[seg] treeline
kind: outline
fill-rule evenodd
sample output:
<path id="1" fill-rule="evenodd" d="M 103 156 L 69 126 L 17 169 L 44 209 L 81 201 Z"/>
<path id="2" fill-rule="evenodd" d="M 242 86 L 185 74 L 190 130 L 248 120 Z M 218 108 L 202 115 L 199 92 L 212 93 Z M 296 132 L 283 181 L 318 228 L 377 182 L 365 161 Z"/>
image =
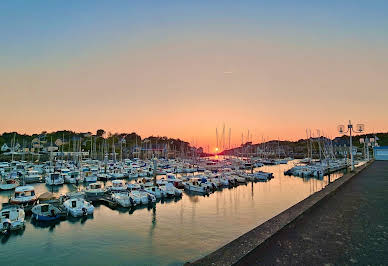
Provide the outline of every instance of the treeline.
<path id="1" fill-rule="evenodd" d="M 258 149 L 265 151 L 274 151 L 276 154 L 279 150 L 281 155 L 302 155 L 307 154 L 307 150 L 311 139 L 313 142 L 313 149 L 318 149 L 317 144 L 317 140 L 320 138 L 314 138 L 310 139 L 301 139 L 297 141 L 281 141 L 273 140 L 262 143 L 253 144 L 251 143 L 247 143 L 239 147 L 230 150 L 226 150 L 221 153 L 226 155 L 231 154 L 237 154 L 247 152 L 254 152 Z M 379 146 L 388 146 L 388 133 L 377 133 L 375 134 L 360 134 L 353 136 L 352 141 L 354 146 L 361 148 L 364 144 L 359 140 L 362 138 L 376 138 Z M 336 146 L 349 146 L 350 141 L 350 137 L 344 134 L 343 136 L 335 138 L 331 140 L 327 138 L 321 137 L 321 141 L 331 142 Z"/>
<path id="2" fill-rule="evenodd" d="M 152 136 L 142 139 L 141 136 L 134 132 L 130 133 L 115 133 L 107 132 L 103 129 L 99 129 L 95 133 L 89 132 L 77 132 L 66 130 L 51 132 L 44 131 L 39 134 L 34 134 L 30 135 L 26 134 L 20 134 L 16 132 L 6 132 L 0 135 L 0 146 L 6 145 L 10 148 L 17 146 L 21 148 L 33 148 L 37 144 L 42 146 L 40 147 L 57 147 L 61 151 L 72 151 L 81 149 L 85 151 L 93 150 L 97 152 L 103 149 L 113 150 L 113 148 L 118 151 L 122 149 L 127 152 L 131 151 L 136 147 L 144 149 L 167 149 L 181 151 L 186 151 L 190 149 L 190 144 L 182 140 L 172 138 L 156 136 Z"/>

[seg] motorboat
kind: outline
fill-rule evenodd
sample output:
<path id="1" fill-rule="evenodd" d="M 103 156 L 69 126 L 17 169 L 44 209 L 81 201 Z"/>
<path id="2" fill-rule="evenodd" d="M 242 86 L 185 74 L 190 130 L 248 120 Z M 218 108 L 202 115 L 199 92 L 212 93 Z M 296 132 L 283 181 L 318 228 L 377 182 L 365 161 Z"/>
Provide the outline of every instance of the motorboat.
<path id="1" fill-rule="evenodd" d="M 246 181 L 254 181 L 255 179 L 255 178 L 254 174 L 244 172 L 240 171 L 241 172 L 236 172 L 237 175 L 241 177 L 245 178 Z"/>
<path id="2" fill-rule="evenodd" d="M 131 179 L 135 179 L 139 177 L 138 172 L 134 170 L 132 170 L 128 172 L 128 178 Z"/>
<path id="3" fill-rule="evenodd" d="M 61 213 L 60 209 L 51 204 L 45 203 L 43 204 L 39 204 L 33 207 L 31 211 L 32 211 L 32 216 L 35 220 L 40 221 L 52 221 L 60 219 L 60 215 Z"/>
<path id="4" fill-rule="evenodd" d="M 262 167 L 265 165 L 261 162 L 256 162 L 255 164 L 254 162 L 254 167 L 260 168 L 258 167 Z"/>
<path id="5" fill-rule="evenodd" d="M 253 175 L 255 179 L 255 181 L 267 181 L 271 179 L 272 177 L 273 179 L 273 174 L 271 173 L 260 171 L 256 172 Z"/>
<path id="6" fill-rule="evenodd" d="M 205 194 L 209 193 L 210 190 L 209 189 L 206 185 L 206 187 L 201 185 L 198 181 L 199 180 L 194 179 L 183 183 L 184 185 L 185 190 L 192 191 L 192 192 L 196 192 L 200 193 Z"/>
<path id="7" fill-rule="evenodd" d="M 210 191 L 208 192 L 212 191 L 215 191 L 217 189 L 217 185 L 209 180 L 204 176 L 203 175 L 200 179 L 200 185 L 207 188 Z"/>
<path id="8" fill-rule="evenodd" d="M 220 185 L 224 187 L 228 187 L 230 185 L 229 180 L 221 176 L 219 177 L 213 178 L 216 179 L 219 181 Z"/>
<path id="9" fill-rule="evenodd" d="M 64 202 L 64 206 L 67 211 L 67 213 L 74 217 L 79 217 L 83 216 L 92 215 L 94 211 L 94 207 L 93 205 L 82 198 L 72 198 Z"/>
<path id="10" fill-rule="evenodd" d="M 18 181 L 14 179 L 9 179 L 7 180 L 3 180 L 1 184 L 0 182 L 0 191 L 5 190 L 12 190 L 19 186 L 20 185 Z"/>
<path id="11" fill-rule="evenodd" d="M 64 177 L 60 173 L 56 172 L 48 175 L 45 180 L 47 185 L 63 185 L 65 181 L 64 182 Z"/>
<path id="12" fill-rule="evenodd" d="M 32 183 L 36 183 L 40 181 L 42 178 L 42 176 L 38 171 L 34 170 L 29 170 L 31 171 L 27 171 L 27 172 L 23 179 L 26 184 Z"/>
<path id="13" fill-rule="evenodd" d="M 168 196 L 166 197 L 181 197 L 182 195 L 182 191 L 174 186 L 173 184 L 169 183 L 168 183 L 164 185 L 159 187 L 161 191 L 166 192 L 164 193 Z"/>
<path id="14" fill-rule="evenodd" d="M 226 175 L 224 178 L 228 180 L 229 184 L 229 185 L 233 186 L 237 185 L 237 180 L 236 182 L 235 176 L 230 175 Z"/>
<path id="15" fill-rule="evenodd" d="M 124 178 L 124 174 L 121 172 L 117 170 L 115 170 L 112 174 L 111 172 L 112 179 L 122 179 Z"/>
<path id="16" fill-rule="evenodd" d="M 85 171 L 84 174 L 84 182 L 93 182 L 91 183 L 97 182 L 97 175 L 96 175 L 91 171 Z"/>
<path id="17" fill-rule="evenodd" d="M 85 195 L 88 196 L 96 197 L 97 196 L 102 196 L 106 193 L 106 189 L 104 188 L 103 188 L 102 184 L 97 182 L 98 183 L 93 183 L 89 184 L 85 190 Z"/>
<path id="18" fill-rule="evenodd" d="M 158 199 L 164 197 L 168 196 L 167 195 L 166 192 L 162 191 L 159 187 L 153 186 L 146 186 L 148 187 L 144 187 L 144 191 L 153 195 Z"/>
<path id="19" fill-rule="evenodd" d="M 98 174 L 97 175 L 97 179 L 101 181 L 107 181 L 111 179 L 112 178 L 111 175 L 104 173 L 100 173 Z"/>
<path id="20" fill-rule="evenodd" d="M 236 175 L 232 175 L 232 176 L 236 182 L 242 184 L 247 183 L 246 178 L 241 176 Z"/>
<path id="21" fill-rule="evenodd" d="M 311 158 L 303 158 L 305 159 L 301 159 L 300 162 L 301 163 L 305 164 L 309 164 L 313 161 L 312 160 Z"/>
<path id="22" fill-rule="evenodd" d="M 163 186 L 167 184 L 169 182 L 163 178 L 160 179 L 156 181 L 156 182 L 158 186 Z"/>
<path id="23" fill-rule="evenodd" d="M 182 189 L 184 188 L 183 181 L 175 176 L 176 175 L 171 174 L 167 174 L 166 179 L 167 182 L 171 183 L 177 188 Z"/>
<path id="24" fill-rule="evenodd" d="M 131 191 L 135 190 L 139 190 L 141 189 L 141 185 L 137 183 L 128 183 L 127 185 L 127 189 Z"/>
<path id="25" fill-rule="evenodd" d="M 9 206 L 5 208 L 3 208 L 0 212 L 0 232 L 4 233 L 8 233 L 10 231 L 14 231 L 22 229 L 24 229 L 25 225 L 25 213 L 23 209 L 17 206 Z"/>
<path id="26" fill-rule="evenodd" d="M 132 207 L 136 206 L 136 203 L 132 194 L 127 191 L 122 191 L 124 192 L 118 192 L 112 193 L 112 200 L 116 202 L 119 206 L 127 208 L 128 207 Z"/>
<path id="27" fill-rule="evenodd" d="M 13 204 L 18 204 L 20 205 L 31 204 L 35 203 L 37 201 L 37 197 L 33 186 L 21 186 L 15 188 L 14 196 L 12 198 L 11 196 L 10 203 Z"/>
<path id="28" fill-rule="evenodd" d="M 125 191 L 127 190 L 127 186 L 123 180 L 113 180 L 112 182 L 112 186 L 110 186 L 108 187 L 109 191 L 114 192 L 118 192 Z"/>
<path id="29" fill-rule="evenodd" d="M 80 175 L 79 172 L 75 171 L 71 172 L 63 173 L 65 181 L 65 183 L 70 184 L 76 184 L 79 179 Z"/>
<path id="30" fill-rule="evenodd" d="M 157 199 L 156 198 L 155 196 L 151 194 L 144 191 L 136 190 L 132 190 L 130 193 L 130 194 L 134 200 L 137 205 L 155 203 Z"/>

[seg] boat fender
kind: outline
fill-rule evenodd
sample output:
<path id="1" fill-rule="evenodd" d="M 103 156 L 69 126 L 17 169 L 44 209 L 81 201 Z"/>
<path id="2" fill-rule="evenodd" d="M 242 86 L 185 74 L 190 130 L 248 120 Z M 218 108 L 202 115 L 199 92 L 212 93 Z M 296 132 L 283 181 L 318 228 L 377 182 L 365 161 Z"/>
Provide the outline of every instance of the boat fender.
<path id="1" fill-rule="evenodd" d="M 133 199 L 132 198 L 131 196 L 129 199 L 132 206 L 136 205 L 135 204 Z"/>
<path id="2" fill-rule="evenodd" d="M 87 211 L 86 208 L 82 208 L 83 214 L 85 217 L 87 215 Z"/>

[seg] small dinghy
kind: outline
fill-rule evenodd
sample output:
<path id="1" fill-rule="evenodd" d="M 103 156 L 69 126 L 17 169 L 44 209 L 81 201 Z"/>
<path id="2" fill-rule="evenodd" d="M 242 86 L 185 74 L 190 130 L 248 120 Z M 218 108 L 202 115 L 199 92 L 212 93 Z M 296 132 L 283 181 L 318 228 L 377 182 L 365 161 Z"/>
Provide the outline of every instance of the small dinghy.
<path id="1" fill-rule="evenodd" d="M 0 232 L 3 233 L 7 233 L 11 231 L 15 231 L 17 230 L 24 229 L 25 225 L 24 219 L 25 217 L 25 213 L 23 209 L 17 206 L 10 206 L 12 207 L 7 207 L 2 209 L 0 212 Z"/>
<path id="2" fill-rule="evenodd" d="M 52 221 L 60 219 L 60 215 L 61 211 L 56 207 L 51 204 L 39 204 L 35 206 L 34 206 L 31 211 L 32 211 L 32 216 L 35 220 L 40 221 Z"/>
<path id="3" fill-rule="evenodd" d="M 64 206 L 69 214 L 74 217 L 79 217 L 83 216 L 92 215 L 94 211 L 94 207 L 93 205 L 82 198 L 72 198 L 64 202 Z"/>

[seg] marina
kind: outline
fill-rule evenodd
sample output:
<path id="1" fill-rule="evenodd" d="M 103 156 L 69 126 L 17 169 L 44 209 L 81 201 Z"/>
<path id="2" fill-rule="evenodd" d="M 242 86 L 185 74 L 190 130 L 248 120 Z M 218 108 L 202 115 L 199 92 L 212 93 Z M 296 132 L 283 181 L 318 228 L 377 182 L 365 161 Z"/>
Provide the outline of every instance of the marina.
<path id="1" fill-rule="evenodd" d="M 150 204 L 142 204 L 132 207 L 122 207 L 111 197 L 116 193 L 103 193 L 86 197 L 94 206 L 92 215 L 82 213 L 60 218 L 50 222 L 37 220 L 30 215 L 25 216 L 25 229 L 11 232 L 1 237 L 1 249 L 10 254 L 22 248 L 24 253 L 28 255 L 25 262 L 32 262 L 40 258 L 42 265 L 48 265 L 54 262 L 58 264 L 80 263 L 93 260 L 93 264 L 100 265 L 108 263 L 113 257 L 118 264 L 131 260 L 131 264 L 142 265 L 156 264 L 167 265 L 179 265 L 208 254 L 243 233 L 262 223 L 317 191 L 323 189 L 329 182 L 328 175 L 322 178 L 289 176 L 283 174 L 296 164 L 298 160 L 291 160 L 284 164 L 268 165 L 252 169 L 254 173 L 272 173 L 273 177 L 265 182 L 255 181 L 247 181 L 231 186 L 215 189 L 213 193 L 204 194 L 183 189 L 182 196 L 167 198 L 159 198 Z M 37 196 L 49 192 L 58 195 L 77 195 L 91 186 L 83 182 L 78 185 L 66 184 L 53 186 L 42 183 L 31 184 Z M 140 177 L 138 181 L 127 179 L 100 181 L 101 187 L 92 187 L 93 191 L 103 188 L 112 188 L 115 184 L 137 184 L 145 182 Z M 193 178 L 204 174 L 213 175 L 213 172 L 198 172 L 175 174 L 176 179 Z M 1 191 L 0 196 L 1 202 L 6 204 L 13 195 L 13 191 Z M 157 183 L 167 179 L 172 175 L 157 175 Z M 339 177 L 341 173 L 331 175 L 331 182 Z M 67 254 L 73 254 L 64 259 L 63 254 L 64 245 Z M 47 258 L 43 257 L 48 251 L 54 255 Z M 248 178 L 252 170 L 244 170 Z M 36 250 L 35 246 L 39 244 L 43 248 Z M 119 252 L 120 256 L 116 257 L 114 252 Z M 243 170 L 234 170 L 239 173 Z"/>
<path id="2" fill-rule="evenodd" d="M 91 266 L 134 266 L 323 265 L 386 265 L 388 253 L 388 213 L 385 208 L 388 188 L 388 117 L 386 113 L 388 96 L 388 37 L 388 1 L 254 1 L 93 1 L 27 1 L 3 0 L 1 4 L 0 83 L 0 265 Z"/>

